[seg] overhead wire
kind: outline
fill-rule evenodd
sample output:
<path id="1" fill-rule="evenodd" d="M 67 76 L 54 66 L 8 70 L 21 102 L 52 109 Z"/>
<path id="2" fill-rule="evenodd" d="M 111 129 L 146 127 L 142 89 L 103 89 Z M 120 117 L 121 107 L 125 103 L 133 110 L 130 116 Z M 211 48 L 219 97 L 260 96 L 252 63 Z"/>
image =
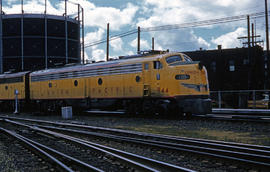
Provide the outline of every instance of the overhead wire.
<path id="1" fill-rule="evenodd" d="M 233 22 L 245 20 L 247 19 L 247 15 L 251 16 L 250 17 L 250 19 L 255 19 L 264 17 L 265 13 L 266 12 L 256 12 L 258 13 L 247 14 L 234 16 L 221 18 L 208 20 L 199 21 L 187 23 L 177 24 L 166 25 L 151 27 L 145 28 L 141 28 L 141 32 L 145 32 L 162 31 L 177 29 L 190 28 L 207 26 L 220 24 Z M 138 33 L 138 31 L 139 30 L 135 29 L 126 32 L 110 36 L 109 39 L 109 41 L 115 40 L 121 38 Z M 107 39 L 103 39 L 96 41 L 86 44 L 85 47 L 86 48 L 97 45 L 107 42 Z"/>

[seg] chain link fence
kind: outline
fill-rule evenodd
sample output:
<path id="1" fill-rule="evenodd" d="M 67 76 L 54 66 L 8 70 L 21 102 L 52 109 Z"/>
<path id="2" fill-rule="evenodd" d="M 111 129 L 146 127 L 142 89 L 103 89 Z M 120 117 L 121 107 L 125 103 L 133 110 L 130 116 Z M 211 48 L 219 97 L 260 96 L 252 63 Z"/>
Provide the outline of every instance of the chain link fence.
<path id="1" fill-rule="evenodd" d="M 210 96 L 212 100 L 212 107 L 215 108 L 224 108 L 245 109 L 269 109 L 270 106 L 269 99 L 270 90 L 236 90 L 234 91 L 212 91 L 210 92 Z"/>

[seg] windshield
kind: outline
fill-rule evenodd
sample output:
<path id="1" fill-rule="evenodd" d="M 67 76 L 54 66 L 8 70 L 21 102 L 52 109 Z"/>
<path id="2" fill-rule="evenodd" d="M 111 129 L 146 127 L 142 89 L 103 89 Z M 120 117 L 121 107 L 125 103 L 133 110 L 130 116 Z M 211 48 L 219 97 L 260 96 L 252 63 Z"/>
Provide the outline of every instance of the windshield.
<path id="1" fill-rule="evenodd" d="M 186 61 L 191 62 L 192 60 L 190 57 L 185 54 L 182 54 L 185 60 Z"/>
<path id="2" fill-rule="evenodd" d="M 169 64 L 175 63 L 176 62 L 183 61 L 181 57 L 178 55 L 174 56 L 171 56 L 166 58 L 166 62 Z"/>

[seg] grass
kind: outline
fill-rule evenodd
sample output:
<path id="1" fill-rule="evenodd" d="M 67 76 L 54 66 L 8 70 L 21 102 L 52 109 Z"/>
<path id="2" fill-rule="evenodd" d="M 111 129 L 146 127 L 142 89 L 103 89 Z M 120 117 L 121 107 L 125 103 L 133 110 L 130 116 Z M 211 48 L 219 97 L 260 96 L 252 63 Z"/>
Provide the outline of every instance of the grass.
<path id="1" fill-rule="evenodd" d="M 263 135 L 259 136 L 252 136 L 252 134 L 248 132 L 239 132 L 227 131 L 213 130 L 206 128 L 201 128 L 193 130 L 181 129 L 178 128 L 173 126 L 167 126 L 147 125 L 144 125 L 140 126 L 118 126 L 115 128 L 131 130 L 156 134 L 173 135 L 173 136 L 186 137 L 198 138 L 216 140 L 234 142 L 244 143 L 248 144 L 252 144 L 265 145 L 265 143 L 269 143 L 267 144 L 270 145 L 270 138 L 266 136 Z"/>

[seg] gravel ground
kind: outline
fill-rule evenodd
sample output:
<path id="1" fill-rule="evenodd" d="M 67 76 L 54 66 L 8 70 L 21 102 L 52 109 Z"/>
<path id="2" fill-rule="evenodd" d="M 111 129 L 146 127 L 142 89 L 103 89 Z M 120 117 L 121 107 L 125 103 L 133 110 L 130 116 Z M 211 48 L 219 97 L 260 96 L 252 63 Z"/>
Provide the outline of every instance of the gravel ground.
<path id="1" fill-rule="evenodd" d="M 20 114 L 16 117 L 23 117 L 39 119 L 47 120 L 51 120 L 64 122 L 68 122 L 82 124 L 86 124 L 94 126 L 131 130 L 159 134 L 164 134 L 178 136 L 209 139 L 214 140 L 228 141 L 244 143 L 262 145 L 270 146 L 270 125 L 266 123 L 246 122 L 238 122 L 202 119 L 180 120 L 152 119 L 154 118 L 140 118 L 117 116 L 102 115 L 98 116 L 98 115 L 79 116 L 75 116 L 70 120 L 64 120 L 59 116 L 43 116 L 24 114 Z M 14 116 L 13 114 L 9 116 Z"/>
<path id="2" fill-rule="evenodd" d="M 123 129 L 146 132 L 151 133 L 172 135 L 179 136 L 217 140 L 263 145 L 270 146 L 270 128 L 269 124 L 265 124 L 252 122 L 237 122 L 199 119 L 183 120 L 168 120 L 162 119 L 125 117 L 117 115 L 118 116 L 101 115 L 75 116 L 70 120 L 64 120 L 59 116 L 44 116 L 25 114 L 20 114 L 15 117 L 35 118 L 33 119 L 49 120 L 74 123 L 79 124 L 86 124 L 96 126 Z M 167 160 L 175 164 L 184 166 L 188 168 L 195 169 L 199 171 L 257 171 L 255 170 L 242 168 L 238 166 L 228 164 L 203 158 L 198 158 L 183 154 L 183 155 L 164 152 L 159 152 L 152 155 L 152 158 L 160 160 Z M 2 165 L 6 163 L 14 169 L 10 171 L 16 171 L 16 167 L 13 168 L 14 164 L 12 159 L 0 162 L 0 171 L 4 171 Z M 137 150 L 139 154 L 146 155 L 148 151 L 142 151 L 146 149 L 138 149 L 134 152 L 132 147 L 123 147 L 123 150 L 135 153 Z M 198 168 L 193 168 L 189 162 L 192 159 L 197 162 L 197 166 L 201 166 Z M 0 159 L 6 156 L 5 151 L 1 151 L 1 140 L 0 142 Z M 120 147 L 122 146 L 115 142 L 108 143 L 107 141 L 107 145 L 114 145 L 114 147 Z M 172 160 L 164 157 L 168 157 L 170 153 L 172 158 L 178 157 L 178 159 Z M 156 150 L 150 150 L 150 155 L 152 151 L 156 152 Z M 159 154 L 161 156 L 154 157 Z M 13 114 L 9 116 L 14 116 Z"/>
<path id="3" fill-rule="evenodd" d="M 10 171 L 14 172 L 17 171 L 16 167 L 14 163 L 14 157 L 11 156 L 6 152 L 7 148 L 1 140 L 0 141 L 0 171 L 2 172 L 6 172 Z"/>
<path id="4" fill-rule="evenodd" d="M 16 141 L 15 141 L 4 135 L 0 135 L 0 171 L 3 172 L 10 172 L 25 171 L 25 172 L 32 171 L 37 171 L 41 172 L 50 171 L 50 167 L 43 161 L 39 157 L 35 155 L 31 152 L 26 149 Z"/>
<path id="5" fill-rule="evenodd" d="M 81 137 L 82 139 L 97 143 L 118 149 L 128 152 L 136 154 L 157 160 L 165 162 L 190 169 L 197 171 L 210 172 L 214 171 L 217 172 L 233 171 L 238 172 L 243 172 L 248 171 L 253 169 L 246 167 L 242 165 L 234 164 L 226 162 L 222 162 L 221 160 L 215 160 L 210 158 L 197 156 L 198 155 L 193 155 L 188 153 L 171 151 L 167 150 L 157 149 L 156 148 L 139 145 L 139 146 L 135 144 L 124 143 L 120 141 L 109 141 L 105 139 L 100 139 Z"/>

